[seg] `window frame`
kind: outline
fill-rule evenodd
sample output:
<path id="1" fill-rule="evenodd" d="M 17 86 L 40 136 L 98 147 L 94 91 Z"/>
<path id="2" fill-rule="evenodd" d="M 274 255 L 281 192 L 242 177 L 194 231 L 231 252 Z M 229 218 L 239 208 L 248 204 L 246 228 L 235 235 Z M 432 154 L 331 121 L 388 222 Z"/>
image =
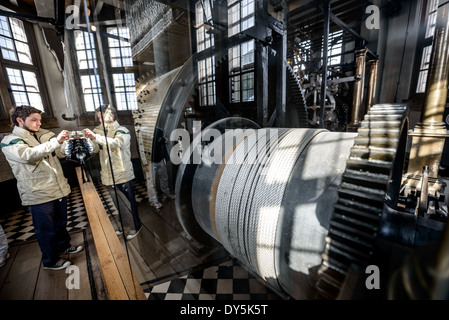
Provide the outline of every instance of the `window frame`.
<path id="1" fill-rule="evenodd" d="M 243 31 L 251 28 L 255 26 L 256 6 L 256 0 L 228 0 L 227 3 L 228 9 L 227 13 L 228 23 L 228 27 L 227 36 L 230 37 L 237 35 Z M 253 5 L 253 10 L 248 14 L 244 16 L 245 7 L 246 9 L 249 5 Z M 238 18 L 234 21 L 231 19 L 235 13 L 239 12 L 238 13 Z M 253 21 L 247 26 L 249 20 Z M 232 20 L 232 26 L 230 25 Z M 246 5 L 243 3 L 247 2 Z"/>
<path id="2" fill-rule="evenodd" d="M 95 41 L 95 35 L 83 30 L 77 29 L 70 33 L 72 43 L 75 44 L 75 50 L 76 66 L 75 66 L 78 76 L 77 80 L 81 84 L 78 86 L 80 94 L 83 98 L 82 100 L 83 104 L 82 108 L 82 113 L 94 112 L 96 108 L 104 102 L 104 98 L 103 93 L 105 89 L 102 83 L 101 78 L 94 70 L 98 68 L 99 64 L 98 60 L 98 56 Z M 92 85 L 86 90 L 91 90 L 92 102 L 93 102 L 94 110 L 87 110 L 84 90 L 82 85 L 83 83 L 82 77 L 87 77 L 85 76 L 89 77 L 89 81 Z M 76 33 L 81 32 L 85 48 L 86 46 L 86 39 L 85 32 L 88 36 L 92 36 L 93 44 L 93 49 L 91 46 L 87 49 L 80 49 L 76 46 L 76 40 L 77 38 Z M 81 69 L 78 57 L 78 51 L 84 51 L 87 57 L 88 52 L 95 52 L 95 58 L 91 60 L 87 58 L 87 68 Z M 97 76 L 100 83 L 99 87 L 93 87 L 91 76 Z M 95 106 L 95 94 L 100 102 L 98 106 Z M 90 61 L 94 61 L 93 68 L 90 68 Z M 100 89 L 99 92 L 93 93 L 94 90 L 98 90 L 98 88 Z"/>
<path id="3" fill-rule="evenodd" d="M 111 97 L 118 112 L 131 112 L 138 109 L 137 98 L 137 93 L 135 84 L 134 69 L 132 58 L 131 44 L 128 40 L 129 48 L 131 64 L 124 65 L 124 58 L 121 45 L 123 40 L 119 39 L 121 38 L 120 28 L 127 28 L 129 34 L 129 28 L 125 26 L 120 26 L 117 25 L 113 26 L 104 26 L 104 33 L 114 37 L 120 37 L 115 41 L 118 41 L 119 46 L 117 47 L 115 46 L 111 49 L 115 49 L 119 48 L 120 56 L 121 66 L 113 67 L 112 64 L 112 59 L 110 43 L 111 38 L 109 36 L 101 37 L 103 48 L 107 48 L 108 52 L 107 54 L 108 56 L 105 60 L 107 71 L 108 79 L 111 86 Z M 115 91 L 118 88 L 124 88 L 125 97 L 127 97 L 130 93 L 134 92 L 134 108 L 130 108 L 131 102 L 126 98 L 126 106 L 128 107 L 124 110 L 119 108 L 120 103 L 117 98 L 117 93 L 123 93 Z M 114 80 L 114 75 L 118 75 L 120 74 L 124 84 L 125 84 L 125 75 L 132 74 L 134 82 L 134 90 L 128 90 L 126 84 L 122 87 L 116 87 L 116 84 Z M 108 32 L 108 30 L 113 28 L 119 31 L 117 36 Z"/>
<path id="4" fill-rule="evenodd" d="M 427 85 L 426 86 L 423 91 L 417 92 L 418 88 L 420 84 L 420 77 L 423 71 L 427 71 L 427 74 L 425 83 L 427 84 L 428 72 L 430 65 L 431 60 L 425 69 L 421 69 L 422 62 L 424 57 L 424 52 L 428 46 L 429 48 L 430 46 L 429 59 L 431 59 L 432 54 L 434 35 L 427 37 L 426 36 L 429 17 L 432 12 L 428 12 L 429 7 L 432 0 L 425 0 L 422 5 L 421 12 L 417 43 L 416 48 L 415 58 L 414 65 L 414 70 L 412 78 L 412 90 L 410 94 L 410 98 L 415 99 L 424 99 L 426 91 Z M 438 12 L 438 4 L 437 6 L 436 13 Z"/>
<path id="5" fill-rule="evenodd" d="M 198 61 L 198 77 L 199 99 L 199 106 L 212 106 L 216 105 L 216 81 L 215 58 L 213 55 Z M 200 76 L 204 73 L 204 77 Z M 204 62 L 204 68 L 202 67 Z"/>
<path id="6" fill-rule="evenodd" d="M 216 66 L 215 55 L 211 54 L 210 55 L 204 54 L 203 58 L 199 58 L 196 63 L 197 65 L 198 85 L 199 99 L 199 106 L 204 107 L 208 107 L 215 106 L 217 102 Z M 197 52 L 206 52 L 206 50 L 212 51 L 215 45 L 214 34 L 207 31 L 214 26 L 211 25 L 213 7 L 209 6 L 209 2 L 202 3 L 202 0 L 200 0 L 194 3 L 195 13 L 195 20 L 194 29 L 196 29 L 196 33 L 195 43 Z M 204 6 L 203 4 L 208 4 Z"/>
<path id="7" fill-rule="evenodd" d="M 256 92 L 256 88 L 255 84 L 256 80 L 256 72 L 255 68 L 256 64 L 256 43 L 254 39 L 250 39 L 252 40 L 242 42 L 235 45 L 228 49 L 228 70 L 229 92 L 229 103 L 233 104 L 244 103 L 254 103 L 256 98 L 255 96 Z M 247 100 L 249 99 L 243 100 L 244 92 L 248 92 L 247 88 L 244 91 L 244 82 L 252 81 L 252 100 Z M 244 55 L 242 52 L 242 46 L 250 43 L 252 43 L 252 51 L 247 51 Z M 244 63 L 244 59 L 247 57 L 250 52 L 252 52 L 252 61 L 249 63 Z M 234 88 L 236 83 L 238 83 L 238 100 L 233 99 L 235 92 L 237 92 Z M 235 49 L 238 48 L 238 55 L 236 59 L 231 51 Z M 245 80 L 245 77 L 252 74 L 252 80 L 250 79 Z M 239 60 L 237 64 L 233 63 L 235 60 Z M 233 80 L 233 79 L 237 78 L 237 81 Z M 236 68 L 233 67 L 235 64 Z"/>
<path id="8" fill-rule="evenodd" d="M 123 66 L 123 61 L 121 57 L 120 58 L 122 66 L 112 67 L 112 60 L 111 49 L 116 50 L 118 47 L 121 52 L 120 39 L 115 39 L 119 42 L 119 46 L 110 47 L 109 36 L 116 37 L 116 35 L 107 32 L 109 28 L 123 28 L 123 26 L 118 26 L 105 25 L 98 27 L 96 32 L 100 32 L 102 36 L 100 38 L 101 44 L 97 44 L 98 40 L 96 34 L 93 32 L 89 32 L 86 30 L 74 30 L 70 33 L 71 41 L 75 42 L 75 31 L 78 31 L 88 33 L 93 36 L 94 44 L 94 50 L 96 57 L 96 73 L 94 68 L 80 69 L 77 57 L 74 68 L 78 73 L 79 76 L 77 80 L 81 85 L 81 76 L 93 76 L 98 75 L 100 83 L 100 92 L 96 94 L 101 97 L 100 104 L 111 104 L 116 107 L 118 113 L 127 113 L 131 114 L 132 111 L 138 109 L 137 100 L 137 91 L 128 90 L 127 86 L 123 86 L 124 90 L 116 92 L 116 88 L 114 80 L 114 75 L 121 74 L 123 80 L 126 74 L 133 74 L 134 86 L 135 89 L 134 68 L 134 62 L 130 65 Z M 126 99 L 127 110 L 120 109 L 117 107 L 121 104 L 117 98 L 117 93 L 128 95 L 134 93 L 135 95 L 135 103 L 130 108 L 130 102 Z M 94 104 L 94 110 L 87 110 L 84 99 L 80 112 L 83 114 L 90 114 L 94 113 L 97 106 Z M 99 45 L 104 49 L 104 67 L 100 58 Z M 105 79 L 99 75 L 104 74 L 101 70 L 106 67 L 107 78 Z M 78 86 L 80 94 L 84 96 L 82 85 Z M 108 82 L 110 86 L 110 96 L 108 93 L 106 82 Z M 75 44 L 75 52 L 79 51 Z"/>
<path id="9" fill-rule="evenodd" d="M 44 121 L 50 118 L 53 118 L 52 106 L 49 98 L 43 71 L 41 64 L 41 60 L 37 46 L 37 42 L 35 38 L 35 31 L 32 23 L 15 17 L 3 16 L 8 19 L 9 26 L 11 29 L 11 24 L 9 19 L 16 19 L 22 22 L 25 34 L 27 38 L 27 42 L 32 60 L 32 64 L 28 64 L 23 62 L 10 60 L 3 57 L 3 55 L 0 51 L 0 81 L 6 84 L 5 89 L 0 91 L 2 101 L 0 113 L 0 119 L 2 122 L 2 126 L 7 122 L 9 122 L 9 113 L 7 110 L 16 105 L 14 95 L 8 75 L 7 68 L 17 69 L 21 71 L 31 72 L 35 74 L 43 109 L 42 117 Z"/>

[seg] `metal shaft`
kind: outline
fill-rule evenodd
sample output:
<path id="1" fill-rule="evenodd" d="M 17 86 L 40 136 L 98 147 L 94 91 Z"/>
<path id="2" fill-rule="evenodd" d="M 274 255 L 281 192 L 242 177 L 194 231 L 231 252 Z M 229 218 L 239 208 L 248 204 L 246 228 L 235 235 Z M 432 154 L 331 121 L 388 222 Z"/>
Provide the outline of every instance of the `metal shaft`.
<path id="1" fill-rule="evenodd" d="M 368 89 L 366 100 L 365 109 L 367 113 L 371 107 L 372 107 L 375 95 L 376 89 L 377 75 L 378 63 L 379 59 L 372 59 L 374 60 L 369 60 L 370 69 Z"/>
<path id="2" fill-rule="evenodd" d="M 329 35 L 330 19 L 330 1 L 327 1 L 324 5 L 324 25 L 323 48 L 323 52 L 322 73 L 321 94 L 320 105 L 320 129 L 325 127 L 324 123 L 325 111 L 325 105 L 327 86 L 328 50 Z"/>
<path id="3" fill-rule="evenodd" d="M 348 131 L 356 131 L 360 125 L 362 116 L 362 104 L 364 96 L 364 88 L 366 57 L 367 49 L 361 49 L 356 51 L 356 77 L 361 79 L 354 83 L 353 105 L 352 109 L 351 122 L 348 126 Z"/>

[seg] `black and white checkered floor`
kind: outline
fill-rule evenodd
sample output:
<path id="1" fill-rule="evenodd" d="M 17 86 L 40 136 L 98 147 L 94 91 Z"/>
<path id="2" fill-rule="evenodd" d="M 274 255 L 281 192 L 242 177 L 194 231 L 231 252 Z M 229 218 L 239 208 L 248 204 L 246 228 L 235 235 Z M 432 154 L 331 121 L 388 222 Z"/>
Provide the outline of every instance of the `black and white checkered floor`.
<path id="1" fill-rule="evenodd" d="M 230 259 L 221 263 L 176 279 L 156 285 L 146 292 L 149 300 L 280 300 L 280 297 L 264 285 L 254 276 L 250 273 L 234 259 Z"/>
<path id="2" fill-rule="evenodd" d="M 157 281 L 155 285 L 151 285 L 144 290 L 149 300 L 277 300 L 282 299 L 265 286 L 234 259 L 228 260 L 181 277 L 165 281 Z M 25 241 L 36 239 L 31 214 L 24 208 L 5 216 L 0 216 L 0 222 L 5 232 L 10 245 L 16 244 Z M 79 187 L 72 187 L 72 191 L 68 199 L 68 219 L 67 228 L 69 232 L 87 228 L 88 221 L 81 193 Z M 106 188 L 97 183 L 96 188 L 109 215 L 115 214 L 117 210 Z M 136 181 L 135 186 L 136 199 L 138 203 L 143 203 L 148 200 L 145 183 Z"/>

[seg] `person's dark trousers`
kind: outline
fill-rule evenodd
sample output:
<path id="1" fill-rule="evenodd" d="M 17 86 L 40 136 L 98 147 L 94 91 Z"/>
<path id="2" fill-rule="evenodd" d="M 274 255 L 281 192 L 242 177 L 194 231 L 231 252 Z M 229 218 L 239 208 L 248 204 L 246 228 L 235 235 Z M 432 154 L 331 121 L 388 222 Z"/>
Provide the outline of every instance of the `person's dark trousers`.
<path id="1" fill-rule="evenodd" d="M 142 226 L 142 223 L 139 217 L 136 199 L 132 180 L 127 182 L 122 184 L 118 184 L 116 185 L 117 189 L 121 191 L 121 193 L 125 196 L 128 201 L 130 206 L 130 210 L 132 214 L 133 222 L 136 231 L 137 230 Z"/>
<path id="2" fill-rule="evenodd" d="M 66 228 L 67 224 L 67 197 L 36 205 L 32 205 L 28 207 L 31 213 L 36 236 L 40 248 L 42 253 L 42 262 L 45 267 L 54 265 L 59 259 L 59 254 L 70 247 L 70 242 L 71 238 Z"/>

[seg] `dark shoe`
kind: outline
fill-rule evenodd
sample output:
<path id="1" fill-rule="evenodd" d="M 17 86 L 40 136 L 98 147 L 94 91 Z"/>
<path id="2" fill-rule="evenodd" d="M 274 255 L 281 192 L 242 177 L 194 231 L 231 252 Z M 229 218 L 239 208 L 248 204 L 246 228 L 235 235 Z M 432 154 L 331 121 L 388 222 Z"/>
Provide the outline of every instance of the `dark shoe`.
<path id="1" fill-rule="evenodd" d="M 68 248 L 60 254 L 72 254 L 77 253 L 83 250 L 83 246 L 79 245 L 81 246 L 73 246 L 72 244 L 72 246 Z"/>
<path id="2" fill-rule="evenodd" d="M 71 262 L 63 259 L 61 259 L 53 265 L 51 266 L 45 266 L 42 268 L 49 270 L 61 270 L 66 268 L 71 265 Z"/>

